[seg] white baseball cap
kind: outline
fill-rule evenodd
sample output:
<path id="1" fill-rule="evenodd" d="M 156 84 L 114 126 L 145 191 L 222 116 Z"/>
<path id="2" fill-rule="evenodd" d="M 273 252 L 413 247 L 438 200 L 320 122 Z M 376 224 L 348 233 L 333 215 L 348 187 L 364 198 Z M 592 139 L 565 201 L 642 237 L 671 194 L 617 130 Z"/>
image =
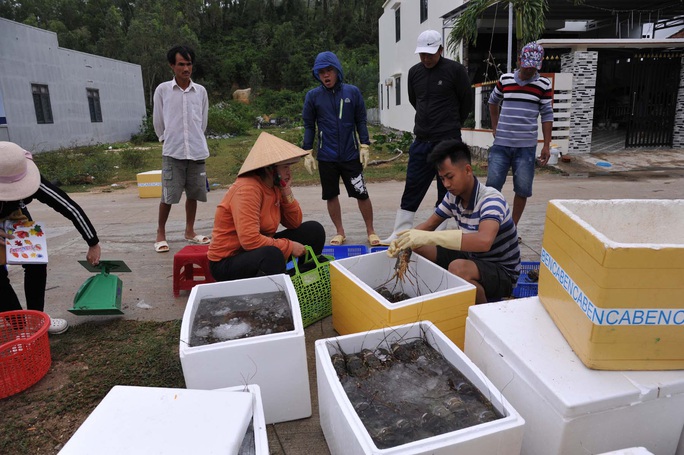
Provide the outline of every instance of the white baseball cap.
<path id="1" fill-rule="evenodd" d="M 417 41 L 417 47 L 415 52 L 416 54 L 423 53 L 435 54 L 439 49 L 442 45 L 442 37 L 440 33 L 434 30 L 426 30 L 419 35 Z"/>

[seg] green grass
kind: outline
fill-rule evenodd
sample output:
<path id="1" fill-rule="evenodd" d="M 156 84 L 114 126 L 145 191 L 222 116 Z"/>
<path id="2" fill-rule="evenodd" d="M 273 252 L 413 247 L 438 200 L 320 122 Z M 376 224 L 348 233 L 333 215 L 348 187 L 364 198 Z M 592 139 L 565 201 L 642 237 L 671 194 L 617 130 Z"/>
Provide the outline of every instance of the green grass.
<path id="1" fill-rule="evenodd" d="M 161 143 L 151 142 L 136 146 L 130 143 L 108 144 L 55 151 L 36 154 L 34 158 L 43 175 L 52 181 L 58 181 L 66 192 L 88 191 L 95 186 L 108 186 L 115 183 L 135 182 L 137 173 L 157 169 L 161 166 Z M 225 187 L 233 182 L 245 158 L 260 133 L 264 131 L 296 144 L 301 144 L 303 136 L 303 128 L 279 128 L 275 127 L 264 130 L 250 129 L 246 134 L 226 139 L 208 139 L 210 155 L 206 162 L 209 183 Z M 405 179 L 408 160 L 408 141 L 398 136 L 393 143 L 378 141 L 371 146 L 371 161 L 378 161 L 383 163 L 368 166 L 364 173 L 367 182 Z M 293 179 L 295 185 L 310 185 L 319 184 L 318 174 L 309 175 L 301 162 L 293 167 Z M 371 126 L 369 130 L 371 137 L 384 137 L 379 127 Z M 474 163 L 475 175 L 484 175 L 484 171 L 478 163 Z M 403 151 L 403 155 L 394 160 L 390 161 L 397 153 L 393 150 L 399 146 Z"/>
<path id="2" fill-rule="evenodd" d="M 46 454 L 57 453 L 61 447 L 71 436 L 113 386 L 118 385 L 181 388 L 185 387 L 178 352 L 178 344 L 180 337 L 180 321 L 164 322 L 145 322 L 117 319 L 97 323 L 89 322 L 72 327 L 65 334 L 50 338 L 52 361 L 50 372 L 34 387 L 0 401 L 0 454 Z"/>

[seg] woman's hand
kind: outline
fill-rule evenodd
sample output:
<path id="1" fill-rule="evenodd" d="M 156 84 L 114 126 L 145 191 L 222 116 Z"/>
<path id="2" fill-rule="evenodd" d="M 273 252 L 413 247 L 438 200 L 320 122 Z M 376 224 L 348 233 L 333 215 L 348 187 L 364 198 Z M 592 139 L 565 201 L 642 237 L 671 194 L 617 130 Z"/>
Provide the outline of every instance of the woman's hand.
<path id="1" fill-rule="evenodd" d="M 292 249 L 292 255 L 296 257 L 300 257 L 305 254 L 306 250 L 304 245 L 298 242 L 292 241 L 293 248 Z"/>

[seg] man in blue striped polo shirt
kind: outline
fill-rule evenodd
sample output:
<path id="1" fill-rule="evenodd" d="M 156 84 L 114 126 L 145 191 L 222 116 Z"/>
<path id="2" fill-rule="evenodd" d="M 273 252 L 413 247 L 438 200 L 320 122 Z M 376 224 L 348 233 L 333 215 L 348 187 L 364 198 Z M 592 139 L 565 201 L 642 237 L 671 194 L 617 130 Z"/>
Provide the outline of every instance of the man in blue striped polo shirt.
<path id="1" fill-rule="evenodd" d="M 550 156 L 550 145 L 552 134 L 553 113 L 552 109 L 553 89 L 549 79 L 539 75 L 538 71 L 542 65 L 544 50 L 539 44 L 533 42 L 524 46 L 521 52 L 518 69 L 513 73 L 506 73 L 501 76 L 490 96 L 488 101 L 495 144 L 489 149 L 488 160 L 488 173 L 486 185 L 501 191 L 506 179 L 508 171 L 512 168 L 513 175 L 514 195 L 512 218 L 517 227 L 525 207 L 527 198 L 532 196 L 532 185 L 534 176 L 538 131 L 537 119 L 541 115 L 543 142 L 540 159 L 540 165 L 546 165 Z M 499 108 L 503 101 L 500 113 Z"/>
<path id="2" fill-rule="evenodd" d="M 465 144 L 457 140 L 445 140 L 436 145 L 428 157 L 429 162 L 436 166 L 438 176 L 448 192 L 428 220 L 411 229 L 400 232 L 398 238 L 391 243 L 386 254 L 395 258 L 401 250 L 408 248 L 476 286 L 476 303 L 494 302 L 509 297 L 520 273 L 520 253 L 516 226 L 513 222 L 510 209 L 503 195 L 495 189 L 481 184 L 473 174 L 470 151 Z M 442 222 L 452 216 L 460 229 L 434 231 Z"/>

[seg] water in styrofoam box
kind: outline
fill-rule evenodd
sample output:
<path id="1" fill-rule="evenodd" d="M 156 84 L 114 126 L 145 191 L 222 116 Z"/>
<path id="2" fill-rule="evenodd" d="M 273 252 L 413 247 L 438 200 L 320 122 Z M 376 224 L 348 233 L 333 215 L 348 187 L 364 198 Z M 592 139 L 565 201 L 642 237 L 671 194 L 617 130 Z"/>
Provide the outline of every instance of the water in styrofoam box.
<path id="1" fill-rule="evenodd" d="M 308 417 L 312 414 L 303 324 L 297 296 L 289 276 L 282 274 L 240 280 L 198 285 L 191 290 L 181 324 L 179 354 L 186 386 L 195 389 L 215 389 L 248 384 L 260 385 L 266 424 Z M 265 294 L 283 291 L 289 304 L 294 326 L 293 330 L 225 341 L 198 346 L 190 346 L 192 322 L 195 318 L 199 304 L 204 298 L 219 298 L 255 294 Z"/>
<path id="2" fill-rule="evenodd" d="M 446 360 L 443 355 L 422 338 L 406 339 L 389 343 L 385 342 L 374 349 L 367 349 L 354 353 L 337 352 L 330 357 L 346 394 L 377 447 L 385 449 L 502 418 L 501 414 L 463 374 Z M 406 387 L 406 384 L 421 385 L 418 387 Z"/>
<path id="3" fill-rule="evenodd" d="M 417 323 L 403 325 L 316 341 L 315 345 L 320 421 L 329 449 L 333 455 L 378 454 L 453 454 L 466 455 L 485 454 L 520 454 L 524 421 L 472 362 L 433 324 L 427 321 Z M 368 428 L 358 414 L 367 407 L 388 402 L 394 396 L 404 401 L 396 406 L 408 408 L 415 406 L 415 399 L 431 393 L 430 383 L 439 381 L 439 374 L 427 381 L 404 380 L 394 382 L 394 390 L 369 394 L 368 400 L 355 406 L 339 379 L 331 358 L 335 354 L 360 352 L 366 349 L 375 350 L 381 347 L 389 348 L 396 343 L 401 344 L 416 340 L 423 340 L 443 356 L 446 361 L 463 375 L 491 404 L 501 418 L 453 431 L 447 431 L 408 443 L 382 448 L 376 444 L 370 432 L 378 434 L 388 433 L 390 428 Z M 400 418 L 394 423 L 408 432 L 435 420 L 431 416 L 444 406 L 433 406 L 422 413 L 426 420 L 410 421 L 406 418 Z"/>
<path id="4" fill-rule="evenodd" d="M 289 303 L 286 294 L 281 291 L 273 292 L 221 297 L 207 297 L 200 300 L 192 325 L 191 331 L 190 346 L 197 346 L 236 339 L 289 331 L 294 329 Z"/>
<path id="5" fill-rule="evenodd" d="M 434 297 L 439 297 L 441 292 L 447 291 L 452 293 L 455 288 L 469 289 L 473 286 L 461 278 L 445 271 L 439 266 L 416 254 L 412 255 L 406 271 L 404 280 L 396 280 L 395 271 L 396 258 L 389 258 L 384 250 L 378 252 L 336 261 L 336 267 L 345 269 L 367 286 L 367 291 L 372 292 L 378 299 L 387 300 L 376 290 L 383 286 L 395 292 L 401 291 L 408 297 L 400 303 L 407 305 L 416 301 L 412 299 L 431 294 Z M 435 274 L 435 269 L 444 272 Z"/>

